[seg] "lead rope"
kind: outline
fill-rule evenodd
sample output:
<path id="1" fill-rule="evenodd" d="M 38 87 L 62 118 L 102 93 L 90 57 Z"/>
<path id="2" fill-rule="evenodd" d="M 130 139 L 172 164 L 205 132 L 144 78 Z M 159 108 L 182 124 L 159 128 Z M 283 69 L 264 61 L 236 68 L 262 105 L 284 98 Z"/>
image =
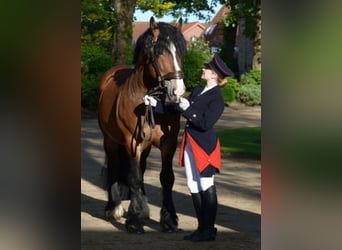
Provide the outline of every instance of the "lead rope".
<path id="1" fill-rule="evenodd" d="M 141 131 L 141 136 L 144 141 L 145 139 L 144 128 L 146 123 L 148 123 L 149 129 L 149 139 L 147 140 L 151 141 L 152 139 L 152 131 L 155 126 L 155 123 L 153 111 L 151 104 L 147 105 L 146 104 L 145 111 L 145 115 L 144 120 Z"/>
<path id="2" fill-rule="evenodd" d="M 151 141 L 152 139 L 152 131 L 155 126 L 155 123 L 153 109 L 151 105 L 151 104 L 145 106 L 145 112 L 144 121 L 142 125 L 141 133 L 141 137 L 144 141 L 145 139 L 144 128 L 146 123 L 148 124 L 149 128 L 150 135 L 148 140 Z M 147 95 L 153 96 L 155 99 L 160 100 L 160 98 L 156 97 L 162 94 L 164 94 L 163 93 L 161 85 L 160 85 L 156 87 L 147 92 Z"/>

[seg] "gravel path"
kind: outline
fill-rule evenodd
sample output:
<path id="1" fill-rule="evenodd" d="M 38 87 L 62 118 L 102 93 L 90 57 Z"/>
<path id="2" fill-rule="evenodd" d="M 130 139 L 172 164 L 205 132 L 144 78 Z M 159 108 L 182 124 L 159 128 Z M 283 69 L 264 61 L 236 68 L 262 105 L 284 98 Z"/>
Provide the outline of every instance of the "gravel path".
<path id="1" fill-rule="evenodd" d="M 179 154 L 177 150 L 174 160 L 175 181 L 174 188 L 174 200 L 179 220 L 179 227 L 181 231 L 177 233 L 163 233 L 159 231 L 159 213 L 161 201 L 160 193 L 161 189 L 159 181 L 160 159 L 158 149 L 152 148 L 148 161 L 148 165 L 145 175 L 145 186 L 149 201 L 150 215 L 151 217 L 144 228 L 146 233 L 142 235 L 134 235 L 127 233 L 124 227 L 124 220 L 117 222 L 103 220 L 104 210 L 106 202 L 106 193 L 101 187 L 101 171 L 104 159 L 104 154 L 102 146 L 102 137 L 95 115 L 83 113 L 81 127 L 82 164 L 81 183 L 81 249 L 88 249 L 161 249 L 209 249 L 225 249 L 254 250 L 261 249 L 260 243 L 261 211 L 261 165 L 260 160 L 225 156 L 222 159 L 222 172 L 215 177 L 219 204 L 216 225 L 218 230 L 217 241 L 197 243 L 183 241 L 183 236 L 187 233 L 194 230 L 197 226 L 189 192 L 186 186 L 184 169 L 178 166 L 177 160 Z M 261 125 L 261 107 L 246 107 L 240 104 L 235 104 L 225 108 L 224 114 L 216 125 L 217 130 L 242 127 L 252 127 Z M 128 209 L 128 200 L 123 202 L 125 209 Z"/>

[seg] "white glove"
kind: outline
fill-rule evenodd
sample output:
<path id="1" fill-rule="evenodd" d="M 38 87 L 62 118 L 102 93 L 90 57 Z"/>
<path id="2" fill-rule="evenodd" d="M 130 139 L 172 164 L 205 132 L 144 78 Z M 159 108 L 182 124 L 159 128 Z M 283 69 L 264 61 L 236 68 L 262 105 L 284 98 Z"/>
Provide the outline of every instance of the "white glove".
<path id="1" fill-rule="evenodd" d="M 185 98 L 184 97 L 180 97 L 179 102 L 179 106 L 184 112 L 190 105 L 189 101 Z"/>
<path id="2" fill-rule="evenodd" d="M 151 105 L 152 107 L 156 107 L 157 103 L 157 101 L 154 97 L 147 95 L 145 95 L 143 99 L 144 99 L 145 106 L 146 105 Z"/>

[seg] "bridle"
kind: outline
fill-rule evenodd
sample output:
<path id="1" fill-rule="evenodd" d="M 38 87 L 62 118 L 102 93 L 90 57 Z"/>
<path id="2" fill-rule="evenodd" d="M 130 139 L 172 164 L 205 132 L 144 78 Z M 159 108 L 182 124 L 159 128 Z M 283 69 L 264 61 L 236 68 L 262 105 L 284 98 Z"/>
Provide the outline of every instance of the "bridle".
<path id="1" fill-rule="evenodd" d="M 156 59 L 156 57 L 154 51 L 155 44 L 154 42 L 152 49 L 151 47 L 152 60 L 152 64 L 156 72 L 158 84 L 157 86 L 149 90 L 146 94 L 147 95 L 152 96 L 156 99 L 160 101 L 160 100 L 159 96 L 165 93 L 166 85 L 165 81 L 169 81 L 177 79 L 183 79 L 184 77 L 183 71 L 179 70 L 174 72 L 170 72 L 164 75 L 161 74 L 161 71 Z M 141 136 L 144 141 L 145 137 L 143 130 L 145 124 L 148 123 L 150 130 L 150 134 L 149 139 L 151 142 L 152 138 L 152 130 L 155 126 L 155 124 L 152 106 L 149 104 L 150 105 L 146 105 L 145 112 L 145 118 L 143 123 L 141 132 Z"/>
<path id="2" fill-rule="evenodd" d="M 151 89 L 147 92 L 147 95 L 153 96 L 155 98 L 159 100 L 158 96 L 164 93 L 165 91 L 166 84 L 165 81 L 169 81 L 177 79 L 183 79 L 184 77 L 183 71 L 179 70 L 180 71 L 170 72 L 164 75 L 161 74 L 161 71 L 156 59 L 156 56 L 154 56 L 154 45 L 151 50 L 152 58 L 152 64 L 156 72 L 158 84 L 157 86 Z"/>

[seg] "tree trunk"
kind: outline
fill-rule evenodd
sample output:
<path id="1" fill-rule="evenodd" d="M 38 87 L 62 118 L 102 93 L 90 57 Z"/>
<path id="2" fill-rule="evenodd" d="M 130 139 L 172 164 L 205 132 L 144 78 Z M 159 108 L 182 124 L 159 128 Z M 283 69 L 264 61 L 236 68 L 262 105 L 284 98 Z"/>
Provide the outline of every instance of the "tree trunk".
<path id="1" fill-rule="evenodd" d="M 244 17 L 240 18 L 239 17 L 238 24 L 239 28 L 238 37 L 238 59 L 239 77 L 243 74 L 248 72 L 252 69 L 253 65 L 253 56 L 254 52 L 253 43 L 253 39 L 252 39 L 248 37 L 244 34 L 245 27 L 245 23 L 246 21 Z"/>
<path id="2" fill-rule="evenodd" d="M 126 47 L 128 43 L 132 43 L 132 25 L 134 12 L 137 0 L 113 0 L 114 6 L 114 10 L 116 14 L 117 20 L 117 24 L 113 36 L 113 42 L 112 57 L 114 65 L 126 64 Z"/>
<path id="3" fill-rule="evenodd" d="M 254 48 L 253 65 L 253 69 L 256 69 L 261 70 L 261 29 L 261 1 L 257 1 L 257 7 L 256 5 L 257 10 L 256 23 L 256 35 L 254 41 Z"/>

